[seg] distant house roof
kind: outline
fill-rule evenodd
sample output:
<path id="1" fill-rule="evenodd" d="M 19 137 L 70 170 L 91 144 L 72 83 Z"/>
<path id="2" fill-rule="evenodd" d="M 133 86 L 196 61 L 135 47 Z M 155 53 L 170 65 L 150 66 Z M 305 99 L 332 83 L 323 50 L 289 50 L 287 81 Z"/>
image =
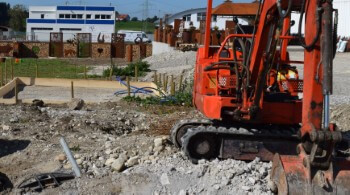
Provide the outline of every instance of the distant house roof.
<path id="1" fill-rule="evenodd" d="M 166 18 L 167 21 L 172 21 L 176 19 L 182 19 L 183 17 L 183 16 L 196 13 L 204 13 L 206 12 L 206 8 L 197 8 L 193 9 L 190 9 L 180 12 L 170 15 L 169 14 Z M 160 20 L 158 20 L 154 23 L 159 24 Z"/>
<path id="2" fill-rule="evenodd" d="M 257 1 L 252 2 L 254 3 L 234 3 L 230 0 L 226 0 L 223 4 L 218 5 L 217 7 L 213 9 L 212 14 L 215 15 L 225 15 L 244 16 L 251 16 L 256 15 L 257 12 L 259 8 L 259 2 Z"/>
<path id="3" fill-rule="evenodd" d="M 8 27 L 4 26 L 0 26 L 0 31 L 12 31 L 12 29 Z"/>
<path id="4" fill-rule="evenodd" d="M 131 17 L 127 14 L 119 14 L 117 17 L 118 20 L 123 20 Z"/>

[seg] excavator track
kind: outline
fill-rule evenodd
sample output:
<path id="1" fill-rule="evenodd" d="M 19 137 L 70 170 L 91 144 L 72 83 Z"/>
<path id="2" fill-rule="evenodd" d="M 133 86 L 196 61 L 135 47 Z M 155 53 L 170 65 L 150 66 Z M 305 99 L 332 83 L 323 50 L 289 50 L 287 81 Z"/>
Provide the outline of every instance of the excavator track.
<path id="1" fill-rule="evenodd" d="M 182 144 L 181 138 L 184 136 L 189 128 L 193 128 L 191 129 L 201 126 L 208 126 L 213 124 L 214 123 L 210 120 L 206 119 L 187 119 L 185 120 L 181 120 L 179 121 L 172 127 L 171 132 L 171 140 L 177 148 L 181 148 Z"/>
<path id="2" fill-rule="evenodd" d="M 256 128 L 248 127 L 226 127 L 204 126 L 200 126 L 195 128 L 189 128 L 183 137 L 181 138 L 182 142 L 182 149 L 192 162 L 196 163 L 201 159 L 210 159 L 217 158 L 224 159 L 231 158 L 239 160 L 253 160 L 257 157 L 264 161 L 271 161 L 276 153 L 283 155 L 296 155 L 296 151 L 297 145 L 300 141 L 298 135 L 299 128 L 297 126 L 293 127 L 289 126 L 285 127 L 273 126 L 268 126 Z"/>

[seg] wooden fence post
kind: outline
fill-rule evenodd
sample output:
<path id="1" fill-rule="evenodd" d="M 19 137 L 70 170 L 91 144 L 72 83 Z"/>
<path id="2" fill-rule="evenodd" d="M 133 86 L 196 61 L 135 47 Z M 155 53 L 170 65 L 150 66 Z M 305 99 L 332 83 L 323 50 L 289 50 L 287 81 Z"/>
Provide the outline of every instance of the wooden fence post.
<path id="1" fill-rule="evenodd" d="M 5 79 L 5 86 L 7 83 L 7 77 L 8 79 L 7 74 L 7 60 L 5 60 L 5 77 L 4 75 Z"/>
<path id="2" fill-rule="evenodd" d="M 71 98 L 74 99 L 74 84 L 72 80 L 71 83 Z"/>
<path id="3" fill-rule="evenodd" d="M 167 89 L 168 85 L 168 76 L 165 77 L 165 81 L 164 84 L 165 82 L 164 87 L 165 85 L 164 90 L 166 93 L 167 91 L 168 87 Z"/>
<path id="4" fill-rule="evenodd" d="M 162 87 L 162 77 L 160 72 L 159 74 L 159 78 L 158 76 L 159 80 L 158 78 L 159 86 L 160 87 Z"/>
<path id="5" fill-rule="evenodd" d="M 158 80 L 157 75 L 157 71 L 154 71 L 154 82 L 157 86 L 158 85 L 158 81 L 156 80 Z"/>
<path id="6" fill-rule="evenodd" d="M 16 78 L 15 83 L 15 104 L 18 104 L 18 83 Z"/>
<path id="7" fill-rule="evenodd" d="M 183 90 L 182 89 L 183 75 L 182 73 L 180 76 L 179 87 L 179 91 Z"/>
<path id="8" fill-rule="evenodd" d="M 11 64 L 11 80 L 15 79 L 14 78 L 14 65 L 12 57 L 10 60 Z"/>
<path id="9" fill-rule="evenodd" d="M 128 97 L 132 96 L 131 95 L 130 81 L 130 80 L 129 76 L 126 77 L 127 83 L 127 87 Z"/>
<path id="10" fill-rule="evenodd" d="M 0 82 L 2 88 L 3 84 L 3 68 L 1 60 L 0 61 L 0 69 L 1 75 L 0 73 L 1 78 L 0 80 L 1 84 Z"/>
<path id="11" fill-rule="evenodd" d="M 137 83 L 138 79 L 138 67 L 139 66 L 135 65 L 135 80 Z"/>
<path id="12" fill-rule="evenodd" d="M 171 95 L 174 96 L 175 94 L 175 82 L 172 82 L 171 85 Z"/>

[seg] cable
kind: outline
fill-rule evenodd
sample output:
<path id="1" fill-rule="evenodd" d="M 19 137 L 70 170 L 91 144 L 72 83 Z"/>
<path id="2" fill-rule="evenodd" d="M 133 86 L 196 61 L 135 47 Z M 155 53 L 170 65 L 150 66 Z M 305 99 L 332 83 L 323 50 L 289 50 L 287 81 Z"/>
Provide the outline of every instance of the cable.
<path id="1" fill-rule="evenodd" d="M 302 36 L 301 34 L 302 22 L 305 11 L 305 4 L 306 4 L 305 0 L 303 0 L 301 8 L 299 21 L 298 32 L 298 38 L 302 47 L 308 51 L 310 51 L 314 47 L 320 36 L 321 27 L 321 23 L 320 14 L 321 9 L 318 9 L 316 13 L 317 17 L 316 22 L 317 27 L 317 31 L 315 36 L 311 43 L 307 45 L 306 46 L 305 40 Z"/>
<path id="2" fill-rule="evenodd" d="M 277 0 L 277 6 L 279 14 L 282 19 L 289 15 L 289 14 L 291 11 L 292 4 L 292 0 L 289 0 L 288 5 L 288 7 L 286 11 L 284 12 L 286 13 L 283 13 L 284 9 L 283 11 L 281 5 L 281 0 Z"/>

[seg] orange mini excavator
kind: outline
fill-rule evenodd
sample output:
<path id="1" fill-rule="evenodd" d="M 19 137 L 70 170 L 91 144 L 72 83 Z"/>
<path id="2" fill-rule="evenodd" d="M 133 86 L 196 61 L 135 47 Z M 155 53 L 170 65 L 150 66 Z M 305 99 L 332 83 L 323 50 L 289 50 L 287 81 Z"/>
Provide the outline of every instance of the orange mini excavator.
<path id="1" fill-rule="evenodd" d="M 209 120 L 183 120 L 174 125 L 171 131 L 171 138 L 175 145 L 183 150 L 190 159 L 195 163 L 200 159 L 224 158 L 232 158 L 242 160 L 252 160 L 258 157 L 264 161 L 273 161 L 271 176 L 273 190 L 279 194 L 350 194 L 350 164 L 346 151 L 349 147 L 349 137 L 337 128 L 335 124 L 330 123 L 330 96 L 332 92 L 332 70 L 335 51 L 337 20 L 337 10 L 333 9 L 332 0 L 261 0 L 256 17 L 254 28 L 251 34 L 244 33 L 244 29 L 240 27 L 235 18 L 238 33 L 228 35 L 220 46 L 210 46 L 212 0 L 208 0 L 205 40 L 204 47 L 198 49 L 194 78 L 193 101 L 196 108 L 206 116 Z M 304 61 L 292 61 L 287 50 L 288 43 L 295 38 L 304 49 Z M 300 12 L 299 31 L 296 36 L 290 36 L 291 16 L 292 11 Z M 293 64 L 303 68 L 303 76 L 299 77 L 297 68 Z M 302 33 L 302 22 L 307 28 Z"/>

